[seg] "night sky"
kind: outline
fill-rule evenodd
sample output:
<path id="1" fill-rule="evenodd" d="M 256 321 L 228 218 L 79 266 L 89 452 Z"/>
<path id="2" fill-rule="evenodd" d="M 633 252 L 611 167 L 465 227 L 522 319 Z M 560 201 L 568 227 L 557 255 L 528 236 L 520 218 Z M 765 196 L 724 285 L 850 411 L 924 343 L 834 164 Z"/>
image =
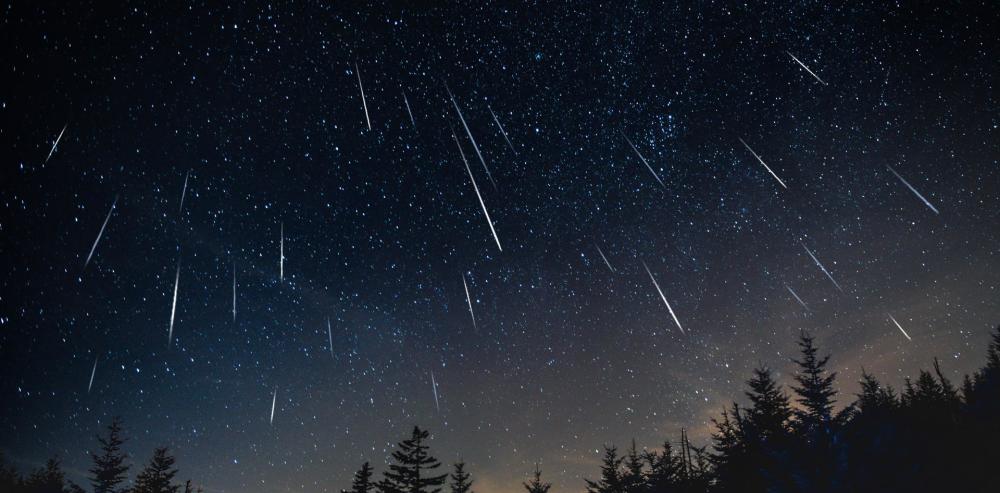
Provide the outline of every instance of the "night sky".
<path id="1" fill-rule="evenodd" d="M 896 387 L 937 358 L 953 379 L 982 366 L 989 332 L 1000 320 L 1000 90 L 1000 9 L 989 5 L 916 10 L 894 6 L 837 8 L 820 1 L 778 5 L 663 6 L 641 3 L 451 6 L 433 9 L 326 5 L 326 1 L 222 7 L 203 4 L 100 6 L 103 2 L 10 2 L 3 7 L 2 159 L 0 244 L 0 451 L 25 471 L 58 453 L 72 480 L 82 482 L 97 435 L 116 414 L 123 417 L 133 464 L 144 463 L 158 444 L 173 448 L 181 473 L 212 492 L 334 492 L 349 486 L 350 475 L 367 459 L 381 472 L 391 450 L 417 424 L 432 431 L 432 451 L 443 461 L 467 460 L 478 493 L 515 493 L 537 461 L 557 493 L 581 491 L 584 477 L 595 477 L 602 444 L 657 446 L 687 428 L 696 443 L 707 443 L 713 417 L 740 394 L 753 366 L 768 364 L 787 384 L 800 330 L 812 332 L 838 372 L 839 404 L 852 401 L 862 367 Z"/>

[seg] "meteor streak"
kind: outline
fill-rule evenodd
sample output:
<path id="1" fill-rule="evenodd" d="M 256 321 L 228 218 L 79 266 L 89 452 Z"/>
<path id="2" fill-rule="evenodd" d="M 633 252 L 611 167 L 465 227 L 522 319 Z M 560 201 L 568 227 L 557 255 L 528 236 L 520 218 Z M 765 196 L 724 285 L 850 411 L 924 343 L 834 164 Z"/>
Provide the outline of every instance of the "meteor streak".
<path id="1" fill-rule="evenodd" d="M 492 109 L 488 105 L 488 109 L 494 121 L 498 127 L 500 131 L 506 142 L 516 156 L 517 152 L 509 139 L 507 134 L 502 125 L 495 114 Z"/>
<path id="2" fill-rule="evenodd" d="M 68 122 L 61 131 L 54 142 L 46 159 L 45 163 L 46 165 L 54 153 L 65 131 L 68 126 Z"/>
<path id="3" fill-rule="evenodd" d="M 786 284 L 785 285 L 786 289 L 789 291 L 794 298 L 806 311 L 810 311 L 810 310 L 806 304 L 792 288 Z"/>
<path id="4" fill-rule="evenodd" d="M 626 136 L 622 130 L 621 134 L 636 154 L 654 177 L 664 189 L 666 188 L 664 183 L 657 174 L 627 135 Z"/>
<path id="5" fill-rule="evenodd" d="M 438 412 L 440 412 L 440 408 L 439 403 L 437 387 L 436 381 L 434 377 L 433 371 L 431 369 L 432 388 L 436 407 Z"/>
<path id="6" fill-rule="evenodd" d="M 415 129 L 416 127 L 415 120 L 409 103 L 406 95 L 405 91 L 402 92 L 403 96 L 405 105 L 413 126 Z"/>
<path id="7" fill-rule="evenodd" d="M 762 159 L 742 138 L 739 138 L 740 141 L 746 148 L 765 168 L 782 186 L 787 189 L 786 185 L 775 173 Z"/>
<path id="8" fill-rule="evenodd" d="M 486 171 L 488 177 L 494 188 L 496 188 L 496 184 L 489 169 L 471 132 L 466 122 L 459 106 L 455 98 L 446 84 L 445 85 L 446 90 L 457 112 L 470 140 L 472 143 L 480 161 Z"/>
<path id="9" fill-rule="evenodd" d="M 610 263 L 601 249 L 600 246 L 595 243 L 595 246 L 602 259 L 611 272 L 613 273 L 617 272 L 615 270 Z"/>
<path id="10" fill-rule="evenodd" d="M 191 169 L 189 169 L 185 176 L 185 178 L 182 190 L 182 194 L 180 200 L 179 212 L 182 212 L 186 194 L 186 190 L 188 186 L 188 181 Z"/>
<path id="11" fill-rule="evenodd" d="M 170 348 L 172 341 L 172 336 L 174 327 L 177 298 L 179 281 L 180 265 L 180 260 L 178 260 L 175 279 L 175 285 L 173 293 L 173 297 L 171 313 L 168 336 L 168 349 Z"/>
<path id="12" fill-rule="evenodd" d="M 89 382 L 87 392 L 90 393 L 96 372 L 96 368 L 98 363 L 99 356 L 95 357 L 95 361 L 93 366 L 92 371 Z"/>
<path id="13" fill-rule="evenodd" d="M 891 167 L 887 165 L 887 169 L 891 172 L 917 197 L 930 209 L 937 214 L 940 212 L 921 194 L 908 182 L 898 173 Z"/>
<path id="14" fill-rule="evenodd" d="M 478 327 L 477 326 L 470 295 L 464 271 L 462 275 L 464 289 L 470 314 L 475 330 L 478 331 Z"/>
<path id="15" fill-rule="evenodd" d="M 817 75 L 811 70 L 802 62 L 790 52 L 786 51 L 787 54 L 797 63 L 818 81 L 825 85 L 829 85 L 824 81 Z"/>
<path id="16" fill-rule="evenodd" d="M 363 104 L 366 120 L 367 127 L 370 132 L 371 126 L 366 101 L 359 69 L 356 62 L 356 72 L 358 80 L 360 92 Z"/>
<path id="17" fill-rule="evenodd" d="M 273 421 L 275 412 L 276 403 L 277 387 L 275 387 L 274 393 L 273 395 L 271 411 L 270 418 L 270 424 L 273 425 Z"/>
<path id="18" fill-rule="evenodd" d="M 111 216 L 115 208 L 118 196 L 116 195 L 109 211 L 104 222 L 103 223 L 89 253 L 85 262 L 84 269 L 87 267 L 92 257 L 101 238 Z"/>
<path id="19" fill-rule="evenodd" d="M 806 247 L 804 243 L 800 242 L 800 243 L 814 262 L 837 288 L 839 290 L 843 293 L 843 290 L 837 281 L 833 278 L 832 274 L 828 271 L 812 252 Z"/>
<path id="20" fill-rule="evenodd" d="M 887 314 L 891 320 L 902 333 L 908 340 L 912 341 L 912 339 L 911 338 L 899 323 L 891 314 Z"/>
<path id="21" fill-rule="evenodd" d="M 475 180 L 463 151 L 455 133 L 452 130 L 453 138 L 457 145 L 464 164 L 475 191 L 477 197 L 492 234 L 497 244 L 500 251 L 503 251 L 492 221 L 489 215 Z"/>
<path id="22" fill-rule="evenodd" d="M 675 323 L 683 334 L 687 334 L 686 333 L 661 289 L 652 273 L 643 260 L 643 265 L 654 285 L 662 300 L 668 309 L 669 312 Z"/>

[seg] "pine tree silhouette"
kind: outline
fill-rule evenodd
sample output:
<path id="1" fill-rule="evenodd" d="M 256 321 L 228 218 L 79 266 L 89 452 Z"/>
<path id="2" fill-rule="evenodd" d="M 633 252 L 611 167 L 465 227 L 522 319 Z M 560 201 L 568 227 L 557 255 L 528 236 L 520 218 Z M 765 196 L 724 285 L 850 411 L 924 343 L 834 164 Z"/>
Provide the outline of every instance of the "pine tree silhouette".
<path id="1" fill-rule="evenodd" d="M 464 470 L 465 466 L 464 461 L 460 461 L 454 464 L 454 471 L 451 475 L 451 480 L 450 487 L 451 493 L 472 493 L 471 488 L 472 482 L 470 474 Z"/>
<path id="2" fill-rule="evenodd" d="M 649 470 L 646 476 L 646 488 L 648 493 L 668 493 L 676 491 L 679 480 L 681 464 L 678 458 L 674 456 L 671 443 L 668 441 L 664 443 L 662 453 L 657 453 L 654 451 L 647 451 L 643 455 Z"/>
<path id="3" fill-rule="evenodd" d="M 644 468 L 643 456 L 638 452 L 635 439 L 633 439 L 628 453 L 623 459 L 624 471 L 621 478 L 622 484 L 622 488 L 625 493 L 645 493 L 647 489 L 647 477 Z"/>
<path id="4" fill-rule="evenodd" d="M 612 446 L 606 446 L 601 468 L 601 477 L 598 481 L 585 480 L 588 493 L 624 493 L 625 491 L 623 482 L 622 465 L 624 458 L 618 456 L 616 447 Z"/>
<path id="5" fill-rule="evenodd" d="M 136 478 L 136 484 L 131 493 L 178 493 L 180 486 L 172 484 L 173 478 L 177 475 L 177 470 L 173 467 L 176 459 L 170 455 L 167 447 L 161 447 L 154 450 L 153 456 L 143 470 L 139 472 Z"/>
<path id="6" fill-rule="evenodd" d="M 369 493 L 377 486 L 372 482 L 373 470 L 369 463 L 370 462 L 365 462 L 355 474 L 353 480 L 352 485 L 350 490 L 342 490 L 343 492 L 358 493 Z"/>
<path id="7" fill-rule="evenodd" d="M 422 430 L 418 427 L 414 427 L 411 438 L 399 443 L 399 449 L 391 454 L 395 462 L 389 466 L 389 470 L 384 475 L 384 479 L 378 483 L 378 487 L 382 493 L 439 493 L 447 477 L 447 474 L 433 475 L 433 471 L 442 465 L 438 460 L 429 455 L 428 446 L 423 442 L 429 438 L 429 432 Z"/>
<path id="8" fill-rule="evenodd" d="M 793 427 L 799 441 L 795 458 L 796 469 L 799 476 L 798 483 L 808 491 L 815 492 L 832 491 L 838 488 L 834 445 L 834 436 L 839 430 L 833 418 L 834 398 L 836 394 L 833 384 L 837 372 L 827 372 L 826 367 L 830 356 L 818 357 L 813 337 L 803 331 L 798 342 L 802 354 L 801 359 L 792 361 L 798 366 L 798 372 L 793 376 L 798 385 L 791 387 L 797 396 L 796 402 L 801 406 L 794 411 L 795 420 Z"/>
<path id="9" fill-rule="evenodd" d="M 92 474 L 89 478 L 95 493 L 117 493 L 124 490 L 119 487 L 126 479 L 129 466 L 126 462 L 127 456 L 122 450 L 122 446 L 125 442 L 119 417 L 114 417 L 107 430 L 107 437 L 97 437 L 100 444 L 100 454 L 90 453 L 94 466 L 88 471 Z"/>
<path id="10" fill-rule="evenodd" d="M 527 493 L 548 493 L 552 485 L 551 483 L 543 482 L 541 479 L 541 472 L 537 463 L 536 463 L 533 477 L 530 481 L 523 483 L 524 488 L 526 489 Z"/>

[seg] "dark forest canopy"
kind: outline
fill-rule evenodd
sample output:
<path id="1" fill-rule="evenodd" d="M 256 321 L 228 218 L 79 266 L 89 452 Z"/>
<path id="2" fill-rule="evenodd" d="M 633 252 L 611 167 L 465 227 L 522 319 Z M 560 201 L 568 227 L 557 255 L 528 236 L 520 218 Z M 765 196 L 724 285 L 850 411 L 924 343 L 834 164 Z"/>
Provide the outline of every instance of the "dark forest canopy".
<path id="1" fill-rule="evenodd" d="M 944 376 L 935 358 L 932 371 L 922 370 L 915 380 L 907 378 L 901 392 L 883 384 L 863 371 L 859 391 L 841 411 L 834 412 L 838 397 L 834 387 L 837 374 L 826 367 L 830 356 L 822 355 L 809 334 L 799 336 L 800 357 L 793 360 L 797 367 L 792 387 L 784 390 L 767 367 L 758 367 L 747 382 L 746 404 L 732 403 L 716 420 L 711 444 L 699 447 L 691 443 L 683 429 L 677 443 L 666 441 L 660 451 L 638 450 L 634 442 L 625 452 L 606 445 L 598 478 L 584 481 L 586 493 L 798 492 L 837 492 L 996 491 L 1000 476 L 1000 327 L 996 329 L 988 346 L 986 365 L 957 385 Z M 116 418 L 98 439 L 99 451 L 90 453 L 93 465 L 88 474 L 89 490 L 67 480 L 56 457 L 24 477 L 0 458 L 0 493 L 192 493 L 200 490 L 189 481 L 179 484 L 173 458 L 166 447 L 157 448 L 133 481 L 129 481 L 129 457 L 121 450 L 125 440 L 120 422 Z M 430 453 L 429 432 L 415 426 L 410 437 L 399 443 L 380 481 L 368 461 L 356 472 L 348 493 L 474 493 L 473 479 L 463 462 L 454 463 L 450 472 Z M 550 487 L 537 464 L 530 480 L 522 484 L 527 493 L 547 493 Z"/>

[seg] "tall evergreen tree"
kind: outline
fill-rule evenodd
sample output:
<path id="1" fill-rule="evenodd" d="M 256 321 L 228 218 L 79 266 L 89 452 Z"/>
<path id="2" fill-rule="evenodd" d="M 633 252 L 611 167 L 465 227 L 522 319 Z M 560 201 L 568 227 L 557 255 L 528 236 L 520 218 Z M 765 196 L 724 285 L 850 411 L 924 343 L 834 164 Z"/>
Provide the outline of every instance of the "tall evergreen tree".
<path id="1" fill-rule="evenodd" d="M 366 461 L 356 473 L 355 473 L 350 490 L 342 490 L 343 492 L 358 493 L 369 493 L 377 486 L 372 482 L 373 470 L 368 461 Z"/>
<path id="2" fill-rule="evenodd" d="M 599 480 L 595 481 L 585 479 L 588 493 L 625 493 L 623 482 L 622 465 L 624 458 L 618 456 L 616 447 L 612 446 L 606 446 L 601 468 L 601 476 Z"/>
<path id="3" fill-rule="evenodd" d="M 125 490 L 119 486 L 125 481 L 129 466 L 126 462 L 127 456 L 122 450 L 122 446 L 125 442 L 119 417 L 115 417 L 109 425 L 106 437 L 97 437 L 100 444 L 100 453 L 90 453 L 94 465 L 89 471 L 91 475 L 89 479 L 95 493 L 117 493 Z"/>
<path id="4" fill-rule="evenodd" d="M 31 473 L 22 483 L 21 488 L 24 493 L 67 493 L 71 491 L 67 486 L 64 473 L 61 469 L 58 459 L 51 458 L 47 461 L 45 466 L 38 469 Z"/>
<path id="5" fill-rule="evenodd" d="M 795 454 L 795 463 L 799 476 L 799 483 L 808 491 L 818 492 L 827 491 L 838 487 L 834 470 L 836 464 L 833 438 L 837 430 L 833 418 L 834 398 L 836 394 L 833 383 L 837 373 L 825 370 L 830 356 L 818 357 L 813 337 L 803 331 L 798 342 L 802 354 L 801 359 L 793 360 L 799 366 L 794 378 L 798 385 L 792 387 L 797 396 L 796 401 L 800 406 L 794 411 L 795 418 L 794 427 L 797 433 L 798 449 Z"/>
<path id="6" fill-rule="evenodd" d="M 136 484 L 131 493 L 178 493 L 180 486 L 172 483 L 177 471 L 174 467 L 175 459 L 169 452 L 166 447 L 159 447 L 154 450 L 153 456 L 145 467 L 136 477 Z"/>
<path id="7" fill-rule="evenodd" d="M 675 491 L 679 478 L 680 461 L 674 456 L 671 443 L 667 440 L 664 444 L 662 453 L 658 453 L 654 451 L 647 451 L 643 455 L 649 470 L 646 479 L 646 487 L 648 493 L 667 493 Z"/>
<path id="8" fill-rule="evenodd" d="M 447 477 L 447 474 L 433 475 L 434 470 L 442 466 L 440 462 L 429 454 L 429 447 L 424 443 L 429 437 L 430 433 L 415 426 L 410 438 L 399 443 L 399 449 L 392 454 L 395 463 L 390 465 L 378 487 L 383 493 L 439 493 Z"/>
<path id="9" fill-rule="evenodd" d="M 625 493 L 645 493 L 647 489 L 647 476 L 644 467 L 643 456 L 638 452 L 635 439 L 633 439 L 630 450 L 623 460 L 624 470 L 622 477 L 622 488 Z"/>
<path id="10" fill-rule="evenodd" d="M 530 481 L 523 483 L 524 488 L 526 489 L 527 493 L 548 493 L 552 485 L 553 484 L 541 481 L 541 472 L 537 463 L 536 465 L 533 477 Z"/>
<path id="11" fill-rule="evenodd" d="M 454 464 L 454 470 L 451 476 L 451 480 L 450 487 L 451 493 L 473 493 L 471 490 L 472 481 L 469 473 L 465 471 L 465 465 L 464 461 L 460 461 Z"/>
<path id="12" fill-rule="evenodd" d="M 794 378 L 798 385 L 792 387 L 797 396 L 796 401 L 801 407 L 794 412 L 797 419 L 797 426 L 802 434 L 807 435 L 809 440 L 814 440 L 820 437 L 829 435 L 836 392 L 833 385 L 837 372 L 827 372 L 826 367 L 830 356 L 817 357 L 817 349 L 814 344 L 814 338 L 805 332 L 802 332 L 798 341 L 802 354 L 801 360 L 792 360 L 798 365 L 799 369 Z"/>

